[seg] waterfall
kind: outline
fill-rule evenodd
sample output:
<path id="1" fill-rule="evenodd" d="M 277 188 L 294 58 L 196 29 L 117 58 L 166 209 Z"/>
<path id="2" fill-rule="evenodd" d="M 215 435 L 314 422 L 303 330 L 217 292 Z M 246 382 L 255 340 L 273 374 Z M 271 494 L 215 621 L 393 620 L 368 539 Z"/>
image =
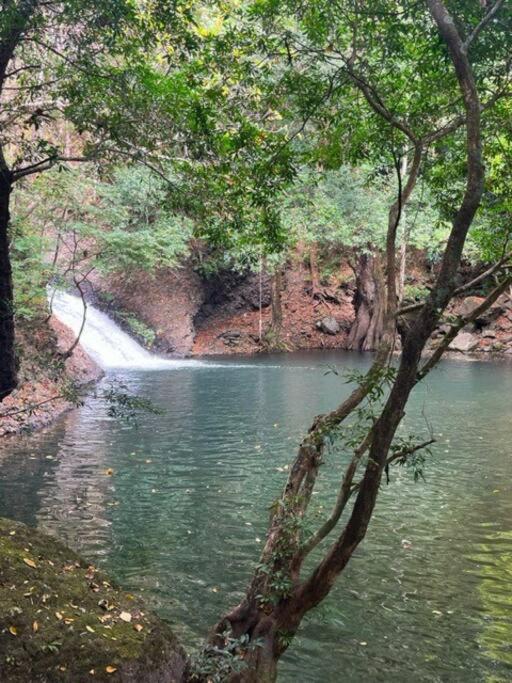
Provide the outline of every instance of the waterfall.
<path id="1" fill-rule="evenodd" d="M 142 347 L 131 337 L 122 330 L 103 312 L 88 303 L 85 324 L 80 337 L 80 343 L 83 348 L 103 369 L 120 368 L 149 369 L 166 369 L 208 365 L 204 362 L 189 360 L 167 360 L 152 354 Z M 58 290 L 53 296 L 52 311 L 56 318 L 73 331 L 75 335 L 79 334 L 82 325 L 84 308 L 81 298 Z"/>

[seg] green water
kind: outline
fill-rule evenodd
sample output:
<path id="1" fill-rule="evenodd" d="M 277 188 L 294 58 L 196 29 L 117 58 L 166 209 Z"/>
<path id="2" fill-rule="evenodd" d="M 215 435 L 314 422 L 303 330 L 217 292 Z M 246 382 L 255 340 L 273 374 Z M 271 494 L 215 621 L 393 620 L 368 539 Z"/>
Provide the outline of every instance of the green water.
<path id="1" fill-rule="evenodd" d="M 314 415 L 335 406 L 348 390 L 336 376 L 324 373 L 328 364 L 361 369 L 369 364 L 366 357 L 328 352 L 260 357 L 203 367 L 154 372 L 126 372 L 122 378 L 134 392 L 150 397 L 166 414 L 146 417 L 138 429 L 109 418 L 101 401 L 95 399 L 36 436 L 5 440 L 0 455 L 0 513 L 50 531 L 109 571 L 129 590 L 141 592 L 191 647 L 197 645 L 220 613 L 237 602 L 259 556 L 269 505 L 286 479 L 283 467 L 292 459 L 298 441 Z M 427 421 L 439 439 L 426 471 L 427 482 L 415 484 L 406 470 L 393 473 L 391 483 L 383 488 L 368 535 L 324 606 L 310 615 L 281 666 L 280 681 L 322 682 L 397 681 L 512 681 L 512 364 L 463 362 L 445 362 L 413 396 L 405 423 L 406 428 L 428 436 Z M 328 464 L 320 476 L 320 499 L 326 500 L 334 483 Z"/>

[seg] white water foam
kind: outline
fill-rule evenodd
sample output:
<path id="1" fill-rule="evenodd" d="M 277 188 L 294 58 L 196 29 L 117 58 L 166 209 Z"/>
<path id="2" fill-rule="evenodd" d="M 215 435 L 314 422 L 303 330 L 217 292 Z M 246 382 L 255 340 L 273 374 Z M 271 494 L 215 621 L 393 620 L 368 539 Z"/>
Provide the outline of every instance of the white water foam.
<path id="1" fill-rule="evenodd" d="M 210 363 L 194 360 L 168 360 L 152 354 L 141 346 L 104 313 L 87 303 L 85 324 L 80 337 L 80 343 L 83 348 L 98 364 L 102 369 L 128 368 L 150 370 L 162 370 L 175 368 L 204 367 L 209 367 Z M 56 318 L 78 335 L 82 326 L 84 307 L 80 297 L 61 291 L 55 291 L 52 300 L 52 311 Z"/>

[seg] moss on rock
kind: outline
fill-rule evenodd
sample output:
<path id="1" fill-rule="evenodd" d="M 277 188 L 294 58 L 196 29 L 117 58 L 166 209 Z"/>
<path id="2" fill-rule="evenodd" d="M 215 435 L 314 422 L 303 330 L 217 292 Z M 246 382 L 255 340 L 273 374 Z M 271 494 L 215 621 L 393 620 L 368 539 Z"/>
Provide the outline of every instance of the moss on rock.
<path id="1" fill-rule="evenodd" d="M 167 625 L 147 610 L 139 599 L 118 589 L 99 571 L 55 539 L 19 523 L 0 518 L 0 680 L 12 683 L 120 681 L 134 683 L 169 683 L 182 680 L 186 657 L 175 636 Z"/>

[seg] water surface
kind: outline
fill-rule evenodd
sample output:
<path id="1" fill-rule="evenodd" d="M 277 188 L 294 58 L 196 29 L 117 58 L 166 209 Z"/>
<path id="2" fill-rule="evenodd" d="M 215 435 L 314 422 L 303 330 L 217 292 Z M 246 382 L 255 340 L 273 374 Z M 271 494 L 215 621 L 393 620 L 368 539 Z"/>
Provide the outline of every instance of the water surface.
<path id="1" fill-rule="evenodd" d="M 0 452 L 0 514 L 37 526 L 56 535 L 114 575 L 129 590 L 141 592 L 191 647 L 197 646 L 222 611 L 236 603 L 258 559 L 270 505 L 286 478 L 285 468 L 314 415 L 334 407 L 348 390 L 338 376 L 325 374 L 328 364 L 363 369 L 370 360 L 354 354 L 312 353 L 269 356 L 151 372 L 136 370 L 119 374 L 133 392 L 149 397 L 165 412 L 163 416 L 146 416 L 138 428 L 109 418 L 102 400 L 92 399 L 47 430 L 31 437 L 5 439 Z M 391 483 L 383 488 L 369 533 L 326 603 L 309 617 L 281 666 L 281 682 L 440 681 L 512 681 L 512 404 L 512 364 L 446 361 L 415 393 L 403 428 L 428 437 L 429 424 L 439 439 L 426 468 L 426 482 L 415 483 L 407 470 L 393 471 Z M 322 470 L 317 508 L 332 496 L 334 456 Z"/>

